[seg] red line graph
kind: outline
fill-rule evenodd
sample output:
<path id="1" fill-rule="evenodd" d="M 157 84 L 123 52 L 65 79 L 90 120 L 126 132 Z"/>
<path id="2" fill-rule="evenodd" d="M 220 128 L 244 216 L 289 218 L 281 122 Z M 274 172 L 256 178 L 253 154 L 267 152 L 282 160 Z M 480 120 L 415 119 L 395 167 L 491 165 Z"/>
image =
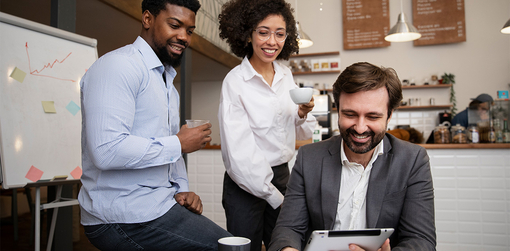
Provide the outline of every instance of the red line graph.
<path id="1" fill-rule="evenodd" d="M 33 75 L 38 76 L 51 78 L 60 80 L 67 81 L 76 82 L 75 80 L 69 79 L 65 79 L 52 76 L 48 75 L 41 74 L 44 70 L 49 68 L 53 68 L 56 63 L 62 64 L 72 53 L 71 51 L 66 57 L 61 60 L 56 59 L 52 62 L 54 63 L 47 63 L 44 67 L 39 70 L 32 70 L 31 65 L 30 57 L 28 47 L 28 42 L 26 42 L 26 46 L 25 44 L 27 56 L 29 65 L 30 74 Z"/>

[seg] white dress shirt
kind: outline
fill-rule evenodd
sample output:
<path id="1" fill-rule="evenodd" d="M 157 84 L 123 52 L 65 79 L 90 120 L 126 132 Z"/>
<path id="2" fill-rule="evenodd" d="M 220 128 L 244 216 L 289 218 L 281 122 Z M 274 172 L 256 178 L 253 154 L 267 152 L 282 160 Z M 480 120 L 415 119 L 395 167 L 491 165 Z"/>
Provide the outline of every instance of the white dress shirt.
<path id="1" fill-rule="evenodd" d="M 227 173 L 241 188 L 253 195 L 265 200 L 275 209 L 283 203 L 283 196 L 271 182 L 273 175 L 271 167 L 288 162 L 294 156 L 296 139 L 303 140 L 311 138 L 316 121 L 315 117 L 310 114 L 301 119 L 298 114 L 298 105 L 294 104 L 290 97 L 289 90 L 297 88 L 289 68 L 277 62 L 273 62 L 275 73 L 272 85 L 268 84 L 260 74 L 256 72 L 246 57 L 241 63 L 228 73 L 223 82 L 218 116 L 220 128 L 222 154 Z"/>
<path id="2" fill-rule="evenodd" d="M 334 226 L 334 230 L 366 229 L 366 196 L 370 174 L 373 164 L 379 155 L 383 154 L 383 140 L 376 147 L 369 163 L 366 168 L 359 164 L 348 160 L 345 154 L 344 147 L 344 143 L 341 144 L 341 152 L 342 170 L 338 204 L 336 217 Z"/>

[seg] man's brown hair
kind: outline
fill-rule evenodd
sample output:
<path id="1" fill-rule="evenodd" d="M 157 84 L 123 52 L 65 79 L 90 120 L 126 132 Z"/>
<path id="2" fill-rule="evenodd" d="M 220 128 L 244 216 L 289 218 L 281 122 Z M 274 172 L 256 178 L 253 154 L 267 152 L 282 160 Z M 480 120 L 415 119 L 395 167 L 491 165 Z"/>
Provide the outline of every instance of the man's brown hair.
<path id="1" fill-rule="evenodd" d="M 379 67 L 366 62 L 359 62 L 347 67 L 339 76 L 333 86 L 333 91 L 336 107 L 339 108 L 339 100 L 342 92 L 347 93 L 356 93 L 362 91 L 366 91 L 378 89 L 384 87 L 386 87 L 389 96 L 388 109 L 388 117 L 391 115 L 392 111 L 398 107 L 403 97 L 401 84 L 396 72 L 394 69 L 390 68 Z"/>

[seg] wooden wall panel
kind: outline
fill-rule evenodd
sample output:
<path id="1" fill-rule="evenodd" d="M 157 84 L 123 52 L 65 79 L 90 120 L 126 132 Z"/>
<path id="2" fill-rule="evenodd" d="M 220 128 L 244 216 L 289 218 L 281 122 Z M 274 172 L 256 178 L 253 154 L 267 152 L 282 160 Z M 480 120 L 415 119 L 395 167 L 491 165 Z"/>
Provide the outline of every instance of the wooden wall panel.
<path id="1" fill-rule="evenodd" d="M 413 24 L 423 36 L 419 39 L 414 41 L 415 46 L 451 43 L 466 42 L 466 34 L 465 9 L 464 0 L 413 0 Z"/>
<path id="2" fill-rule="evenodd" d="M 391 43 L 384 40 L 384 38 L 390 28 L 389 17 L 389 5 L 388 0 L 342 0 L 343 36 L 343 46 L 345 50 L 371 48 L 390 46 Z"/>

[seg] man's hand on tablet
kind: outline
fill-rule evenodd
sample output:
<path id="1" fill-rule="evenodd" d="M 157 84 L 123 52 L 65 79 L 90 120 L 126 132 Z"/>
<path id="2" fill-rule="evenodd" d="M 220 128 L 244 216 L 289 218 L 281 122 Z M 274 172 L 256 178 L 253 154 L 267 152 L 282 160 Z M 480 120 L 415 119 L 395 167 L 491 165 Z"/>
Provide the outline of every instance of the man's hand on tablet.
<path id="1" fill-rule="evenodd" d="M 381 248 L 378 249 L 378 251 L 390 251 L 391 249 L 389 242 L 389 239 L 386 239 L 386 240 L 381 247 Z M 350 250 L 353 251 L 363 251 L 365 250 L 359 247 L 359 246 L 354 244 L 350 244 L 349 247 Z"/>

